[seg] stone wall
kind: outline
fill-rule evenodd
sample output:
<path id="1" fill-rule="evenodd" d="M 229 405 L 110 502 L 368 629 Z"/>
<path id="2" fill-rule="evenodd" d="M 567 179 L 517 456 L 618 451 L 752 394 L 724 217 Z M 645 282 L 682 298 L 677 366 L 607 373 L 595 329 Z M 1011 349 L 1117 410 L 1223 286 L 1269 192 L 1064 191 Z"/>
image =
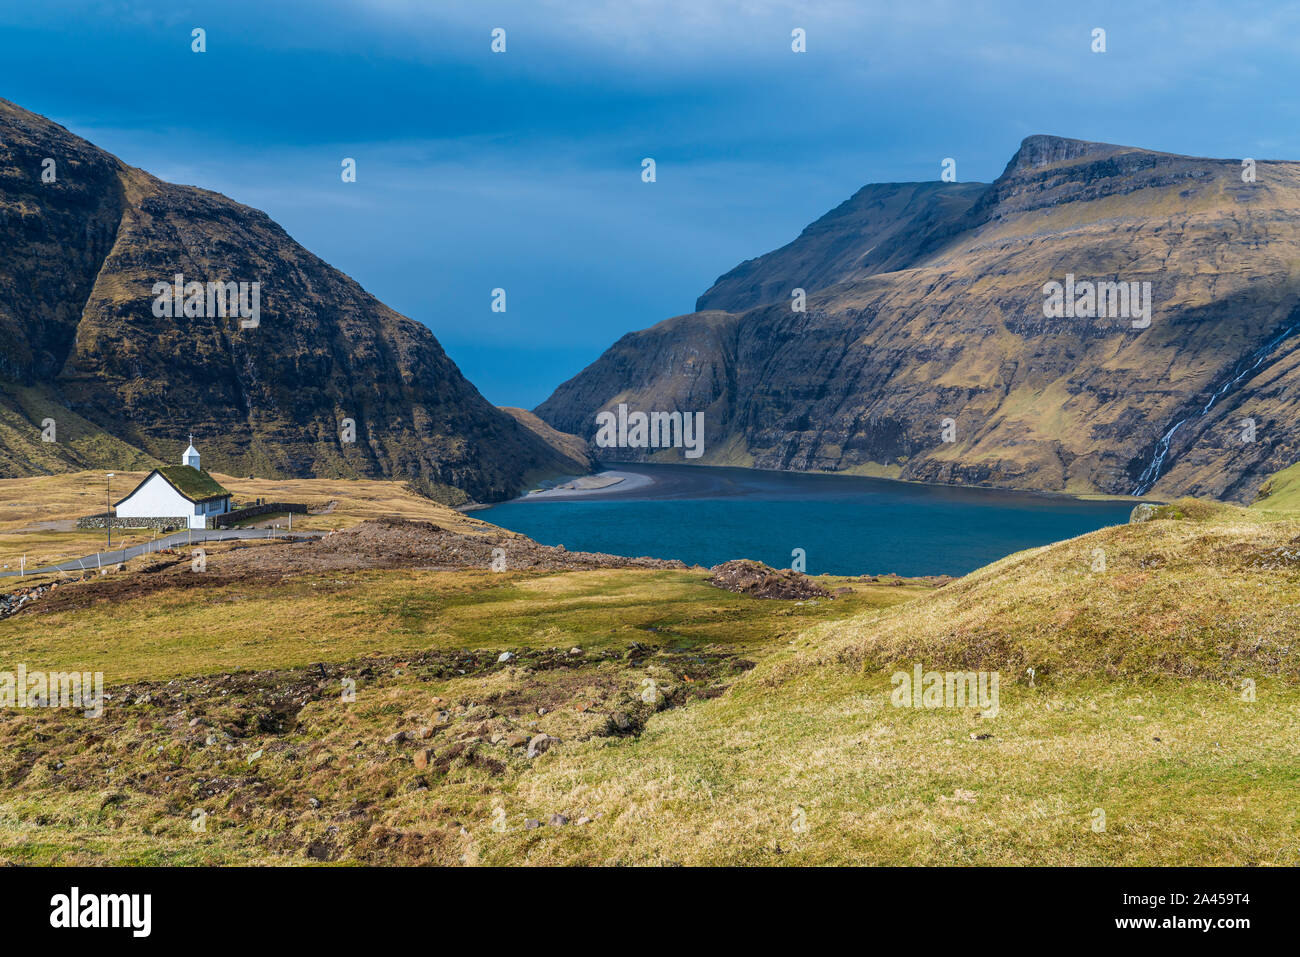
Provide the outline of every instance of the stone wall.
<path id="1" fill-rule="evenodd" d="M 128 529 L 150 528 L 161 531 L 182 530 L 188 528 L 188 518 L 184 516 L 174 517 L 139 517 L 121 518 L 103 513 L 82 517 L 77 520 L 76 527 L 80 529 L 106 529 L 110 522 L 113 528 Z"/>
<path id="2" fill-rule="evenodd" d="M 305 504 L 287 503 L 266 503 L 258 505 L 249 506 L 211 517 L 209 521 L 210 525 L 218 528 L 236 523 L 242 520 L 264 514 L 284 513 L 307 514 L 308 508 Z"/>

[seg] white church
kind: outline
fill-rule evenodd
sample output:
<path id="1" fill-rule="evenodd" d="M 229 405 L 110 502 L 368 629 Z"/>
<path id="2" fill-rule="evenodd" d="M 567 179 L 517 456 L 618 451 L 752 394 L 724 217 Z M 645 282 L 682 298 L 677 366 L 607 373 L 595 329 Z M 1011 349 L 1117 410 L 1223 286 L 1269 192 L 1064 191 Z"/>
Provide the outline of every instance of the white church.
<path id="1" fill-rule="evenodd" d="M 115 505 L 117 518 L 174 518 L 186 521 L 190 529 L 205 529 L 210 517 L 230 512 L 231 493 L 200 468 L 200 456 L 193 444 L 191 435 L 190 444 L 183 454 L 182 465 L 155 468 L 133 491 Z"/>

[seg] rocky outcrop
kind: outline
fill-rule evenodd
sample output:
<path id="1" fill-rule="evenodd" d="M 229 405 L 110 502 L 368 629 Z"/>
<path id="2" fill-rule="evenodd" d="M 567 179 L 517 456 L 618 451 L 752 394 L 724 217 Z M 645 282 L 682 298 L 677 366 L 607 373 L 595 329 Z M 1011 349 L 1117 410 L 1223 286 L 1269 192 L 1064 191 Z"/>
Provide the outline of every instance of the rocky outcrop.
<path id="1" fill-rule="evenodd" d="M 593 438 L 596 412 L 617 407 L 705 412 L 705 455 L 694 462 L 780 469 L 845 471 L 923 481 L 1076 492 L 1194 494 L 1249 501 L 1264 478 L 1300 458 L 1300 367 L 1300 234 L 1300 163 L 1259 161 L 1253 182 L 1243 181 L 1242 161 L 1196 158 L 1046 136 L 1032 136 L 993 184 L 897 184 L 866 187 L 791 243 L 725 274 L 697 302 L 698 311 L 625 336 L 534 411 L 555 428 Z M 1151 324 L 1139 317 L 1045 318 L 1044 286 L 1067 278 L 1099 282 L 1151 283 Z M 599 449 L 601 460 L 685 460 L 679 450 Z M 793 311 L 791 293 L 806 290 L 806 312 Z"/>
<path id="2" fill-rule="evenodd" d="M 165 183 L 105 153 L 54 123 L 0 99 L 0 476 L 89 467 L 131 467 L 177 461 L 191 431 L 202 444 L 205 465 L 231 475 L 404 478 L 444 502 L 511 498 L 536 476 L 585 470 L 585 465 L 489 404 L 460 373 L 427 328 L 387 308 L 354 282 L 299 245 L 265 214 L 205 190 Z M 236 315 L 156 315 L 154 286 L 178 275 L 188 282 L 259 282 L 260 300 L 256 326 Z M 42 441 L 41 421 L 55 421 L 56 441 Z"/>

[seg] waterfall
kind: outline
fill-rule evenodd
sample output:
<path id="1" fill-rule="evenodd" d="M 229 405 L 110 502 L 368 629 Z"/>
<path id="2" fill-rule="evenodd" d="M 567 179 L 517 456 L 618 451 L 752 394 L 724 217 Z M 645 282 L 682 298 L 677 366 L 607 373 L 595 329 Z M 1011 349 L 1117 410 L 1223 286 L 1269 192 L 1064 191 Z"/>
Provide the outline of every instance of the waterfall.
<path id="1" fill-rule="evenodd" d="M 1238 371 L 1233 374 L 1214 392 L 1201 410 L 1176 422 L 1156 443 L 1152 460 L 1142 472 L 1131 495 L 1144 495 L 1161 476 L 1173 437 L 1180 427 L 1191 419 L 1203 418 L 1225 394 L 1259 366 L 1280 343 L 1300 328 L 1300 322 L 1289 326 L 1278 335 L 1239 363 Z"/>

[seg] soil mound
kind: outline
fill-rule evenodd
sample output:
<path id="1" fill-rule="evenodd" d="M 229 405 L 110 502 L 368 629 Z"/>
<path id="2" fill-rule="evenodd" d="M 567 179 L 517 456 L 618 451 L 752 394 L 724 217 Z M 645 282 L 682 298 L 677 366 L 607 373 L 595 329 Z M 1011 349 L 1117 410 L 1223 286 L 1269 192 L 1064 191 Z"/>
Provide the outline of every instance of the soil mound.
<path id="1" fill-rule="evenodd" d="M 788 569 L 775 569 L 760 562 L 749 560 L 733 560 L 713 567 L 709 583 L 726 590 L 761 598 L 788 599 L 831 598 L 831 593 L 815 584 L 807 575 Z"/>

